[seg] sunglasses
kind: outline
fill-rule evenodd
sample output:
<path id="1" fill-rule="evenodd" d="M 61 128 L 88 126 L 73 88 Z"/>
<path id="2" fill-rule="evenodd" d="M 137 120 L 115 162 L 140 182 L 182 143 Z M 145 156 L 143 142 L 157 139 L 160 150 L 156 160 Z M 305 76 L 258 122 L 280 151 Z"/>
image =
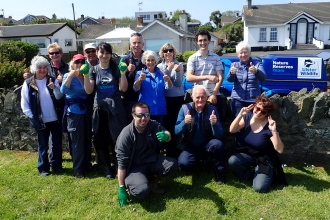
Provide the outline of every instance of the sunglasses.
<path id="1" fill-rule="evenodd" d="M 56 52 L 49 52 L 49 55 L 53 55 L 56 54 L 57 55 L 61 53 L 58 51 Z"/>
<path id="2" fill-rule="evenodd" d="M 165 53 L 172 52 L 170 53 L 174 52 L 174 49 L 165 49 L 164 48 L 163 53 Z"/>
<path id="3" fill-rule="evenodd" d="M 139 33 L 133 33 L 132 32 L 131 37 L 136 36 L 142 37 L 140 36 L 143 36 Z"/>
<path id="4" fill-rule="evenodd" d="M 85 51 L 87 54 L 94 53 L 97 51 L 95 50 L 89 50 Z"/>
<path id="5" fill-rule="evenodd" d="M 150 115 L 150 113 L 143 113 L 145 114 L 141 113 L 134 113 L 134 115 L 138 118 L 142 118 L 144 116 L 146 118 L 148 118 Z"/>
<path id="6" fill-rule="evenodd" d="M 267 111 L 263 110 L 259 107 L 255 106 L 256 111 L 261 113 L 262 115 L 266 115 L 267 113 Z"/>
<path id="7" fill-rule="evenodd" d="M 74 64 L 85 64 L 85 60 L 81 60 L 83 59 L 74 61 Z"/>

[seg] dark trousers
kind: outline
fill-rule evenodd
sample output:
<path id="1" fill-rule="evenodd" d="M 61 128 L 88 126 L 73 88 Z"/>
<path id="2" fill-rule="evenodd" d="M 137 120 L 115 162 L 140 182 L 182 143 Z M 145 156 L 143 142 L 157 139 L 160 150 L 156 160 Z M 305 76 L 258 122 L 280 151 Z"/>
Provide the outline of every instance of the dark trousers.
<path id="1" fill-rule="evenodd" d="M 67 114 L 67 129 L 69 133 L 71 141 L 72 158 L 73 162 L 73 167 L 74 173 L 78 173 L 83 174 L 87 169 L 90 165 L 91 157 L 91 122 L 89 118 L 86 114 L 76 114 L 69 112 Z"/>
<path id="2" fill-rule="evenodd" d="M 236 117 L 239 113 L 242 108 L 245 107 L 249 106 L 249 105 L 254 103 L 241 101 L 234 99 L 232 99 L 230 105 L 231 110 L 234 118 L 236 118 Z"/>
<path id="3" fill-rule="evenodd" d="M 171 134 L 171 141 L 169 142 L 165 142 L 164 144 L 166 151 L 166 156 L 172 157 L 177 159 L 181 152 L 176 146 L 177 142 L 177 137 L 175 134 L 174 129 L 178 115 L 179 112 L 181 107 L 184 102 L 184 96 L 179 96 L 177 97 L 166 97 L 166 102 L 167 114 L 165 117 L 164 122 L 164 126 Z"/>
<path id="4" fill-rule="evenodd" d="M 51 166 L 53 171 L 56 171 L 62 169 L 62 129 L 60 124 L 58 121 L 55 121 L 51 122 L 45 123 L 46 128 L 41 130 L 36 130 L 37 137 L 38 141 L 38 169 L 40 173 L 43 172 L 49 172 Z M 52 148 L 50 152 L 50 159 L 48 159 L 49 139 L 50 134 L 52 134 Z"/>
<path id="5" fill-rule="evenodd" d="M 148 196 L 151 190 L 149 184 L 148 177 L 156 175 L 158 177 L 164 177 L 174 172 L 178 169 L 178 164 L 176 159 L 170 157 L 166 157 L 161 154 L 157 155 L 157 161 L 153 163 L 149 163 L 136 165 L 133 164 L 130 170 L 125 179 L 125 184 L 129 190 L 131 195 L 142 199 Z"/>
<path id="6" fill-rule="evenodd" d="M 180 155 L 178 159 L 179 168 L 183 171 L 190 172 L 194 170 L 197 161 L 201 159 L 206 159 L 211 158 L 214 162 L 214 166 L 216 171 L 221 172 L 225 172 L 225 160 L 224 162 L 225 154 L 225 148 L 223 144 L 220 140 L 216 139 L 211 139 L 211 140 L 202 145 L 196 146 L 197 145 L 187 146 L 186 148 Z"/>

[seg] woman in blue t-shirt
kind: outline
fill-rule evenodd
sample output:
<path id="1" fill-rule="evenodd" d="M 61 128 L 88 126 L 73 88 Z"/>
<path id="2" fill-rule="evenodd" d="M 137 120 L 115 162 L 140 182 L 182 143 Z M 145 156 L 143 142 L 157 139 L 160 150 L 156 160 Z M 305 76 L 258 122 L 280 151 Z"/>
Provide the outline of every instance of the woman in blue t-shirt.
<path id="1" fill-rule="evenodd" d="M 115 177 L 115 173 L 111 170 L 110 161 L 110 157 L 108 148 L 109 144 L 113 153 L 116 140 L 126 123 L 125 120 L 125 113 L 121 98 L 121 91 L 125 92 L 127 89 L 127 79 L 125 74 L 121 74 L 117 65 L 112 57 L 112 48 L 110 44 L 102 42 L 98 46 L 96 50 L 99 61 L 99 64 L 89 69 L 89 74 L 85 74 L 84 87 L 87 93 L 91 94 L 95 87 L 95 94 L 92 121 L 92 127 L 94 134 L 94 143 L 97 153 L 101 160 L 105 170 L 105 176 L 110 179 Z M 108 141 L 110 137 L 112 141 Z"/>
<path id="2" fill-rule="evenodd" d="M 269 114 L 275 109 L 275 105 L 267 96 L 258 96 L 255 103 L 241 109 L 239 113 L 230 126 L 230 132 L 233 133 L 240 131 L 236 137 L 237 149 L 237 153 L 231 156 L 228 162 L 242 182 L 246 182 L 254 176 L 253 181 L 253 187 L 255 191 L 262 193 L 269 191 L 271 185 L 273 181 L 282 184 L 287 185 L 283 170 L 277 153 L 283 153 L 284 145 L 276 128 L 276 123 Z"/>

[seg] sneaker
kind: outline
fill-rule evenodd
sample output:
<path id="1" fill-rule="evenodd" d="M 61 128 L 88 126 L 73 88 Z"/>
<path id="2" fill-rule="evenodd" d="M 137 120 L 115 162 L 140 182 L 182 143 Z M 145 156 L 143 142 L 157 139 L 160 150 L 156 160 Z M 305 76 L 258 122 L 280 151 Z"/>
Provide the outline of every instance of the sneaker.
<path id="1" fill-rule="evenodd" d="M 48 176 L 49 174 L 49 172 L 43 171 L 39 173 L 41 174 L 39 175 L 44 176 Z"/>
<path id="2" fill-rule="evenodd" d="M 215 173 L 215 182 L 220 185 L 225 183 L 226 179 L 225 178 L 225 174 L 224 173 L 216 172 Z"/>
<path id="3" fill-rule="evenodd" d="M 85 176 L 81 173 L 75 173 L 75 177 L 78 178 L 83 178 Z"/>

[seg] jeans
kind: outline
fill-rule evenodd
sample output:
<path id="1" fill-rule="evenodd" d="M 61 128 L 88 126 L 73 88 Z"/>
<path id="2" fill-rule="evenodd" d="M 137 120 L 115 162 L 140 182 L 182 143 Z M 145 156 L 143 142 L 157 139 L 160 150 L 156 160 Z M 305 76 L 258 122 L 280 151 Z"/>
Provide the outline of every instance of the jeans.
<path id="1" fill-rule="evenodd" d="M 180 155 L 178 159 L 179 166 L 182 171 L 190 172 L 193 171 L 196 163 L 199 159 L 210 157 L 212 158 L 214 162 L 215 170 L 218 172 L 224 173 L 225 171 L 225 164 L 224 160 L 225 154 L 225 148 L 223 144 L 220 140 L 216 139 L 212 139 L 206 143 L 202 145 L 196 146 L 188 146 Z"/>
<path id="2" fill-rule="evenodd" d="M 60 124 L 58 121 L 55 121 L 51 122 L 45 123 L 45 129 L 40 130 L 36 130 L 37 137 L 38 141 L 38 169 L 40 173 L 43 172 L 49 172 L 50 168 L 50 164 L 51 166 L 53 171 L 61 170 L 62 168 L 62 129 Z M 50 159 L 48 159 L 49 139 L 50 133 L 52 137 L 52 148 L 50 152 Z"/>
<path id="3" fill-rule="evenodd" d="M 249 106 L 249 105 L 254 103 L 250 102 L 247 102 L 241 101 L 234 99 L 232 99 L 230 105 L 231 110 L 234 117 L 235 119 L 236 117 L 239 113 L 242 108 L 245 107 Z"/>
<path id="4" fill-rule="evenodd" d="M 273 164 L 269 157 L 266 157 L 266 158 L 268 162 L 269 169 L 269 173 L 267 174 L 261 173 L 257 173 L 259 168 L 255 161 L 255 159 L 249 155 L 244 153 L 238 153 L 231 156 L 228 161 L 229 164 L 242 182 L 246 182 L 250 179 L 248 178 L 253 175 L 253 167 L 255 167 L 255 169 L 253 181 L 253 189 L 257 192 L 263 193 L 268 192 L 272 183 L 273 175 Z"/>

